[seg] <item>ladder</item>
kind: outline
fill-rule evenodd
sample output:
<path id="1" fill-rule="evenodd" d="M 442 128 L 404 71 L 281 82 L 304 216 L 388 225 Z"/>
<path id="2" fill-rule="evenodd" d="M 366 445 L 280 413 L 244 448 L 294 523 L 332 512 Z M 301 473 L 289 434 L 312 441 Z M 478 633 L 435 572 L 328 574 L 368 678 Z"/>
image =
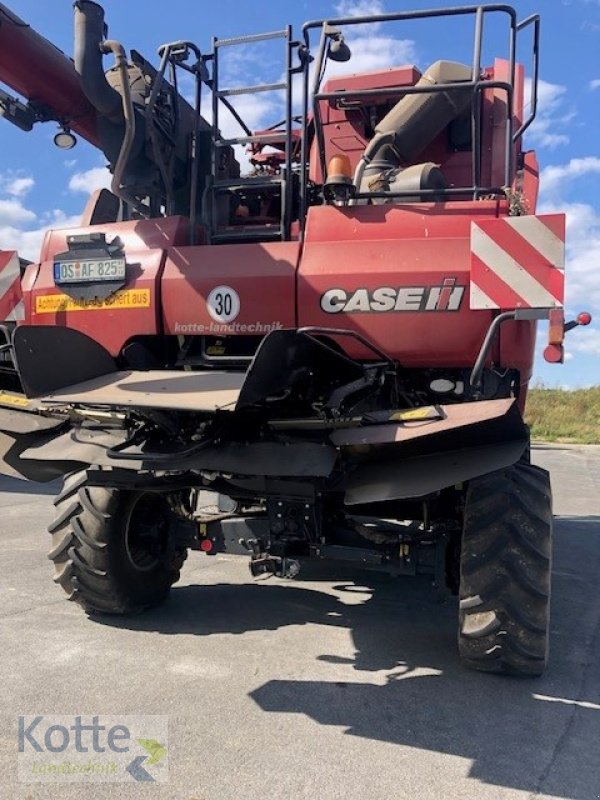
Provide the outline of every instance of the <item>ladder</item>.
<path id="1" fill-rule="evenodd" d="M 213 39 L 212 78 L 210 85 L 212 92 L 212 110 L 214 131 L 211 150 L 211 174 L 207 213 L 205 217 L 209 242 L 214 244 L 241 241 L 287 241 L 290 237 L 292 197 L 291 192 L 292 130 L 292 28 L 289 26 L 282 30 L 233 38 Z M 275 134 L 283 138 L 285 145 L 285 161 L 279 174 L 222 179 L 219 174 L 223 148 L 271 142 L 274 134 L 266 133 L 254 135 L 247 127 L 235 109 L 235 98 L 241 96 L 283 91 L 285 99 L 285 119 Z M 262 42 L 276 39 L 284 40 L 285 60 L 284 81 L 229 88 L 220 87 L 219 54 L 222 49 Z M 223 220 L 219 218 L 219 211 L 223 204 L 220 199 L 237 191 L 249 190 L 269 190 L 275 193 L 279 190 L 281 195 L 281 205 L 278 224 L 223 225 Z M 245 133 L 240 136 L 226 138 L 221 134 L 220 115 L 226 107 Z"/>

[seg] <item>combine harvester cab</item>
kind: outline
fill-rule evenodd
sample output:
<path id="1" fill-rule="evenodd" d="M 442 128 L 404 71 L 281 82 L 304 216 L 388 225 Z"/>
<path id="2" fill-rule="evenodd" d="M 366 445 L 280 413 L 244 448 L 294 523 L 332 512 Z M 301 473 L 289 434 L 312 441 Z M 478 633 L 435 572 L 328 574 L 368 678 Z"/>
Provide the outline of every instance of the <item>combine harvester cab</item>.
<path id="1" fill-rule="evenodd" d="M 308 22 L 298 42 L 289 29 L 257 36 L 218 40 L 207 56 L 189 41 L 165 45 L 158 71 L 134 50 L 128 60 L 121 44 L 106 40 L 102 8 L 89 0 L 76 4 L 76 64 L 60 59 L 37 34 L 23 42 L 55 68 L 82 110 L 76 120 L 56 112 L 66 137 L 72 128 L 104 151 L 113 172 L 112 190 L 91 198 L 80 229 L 48 232 L 39 264 L 27 266 L 22 283 L 25 319 L 11 338 L 23 394 L 0 394 L 0 439 L 6 473 L 40 481 L 66 476 L 50 529 L 57 583 L 89 612 L 125 613 L 155 605 L 166 597 L 189 550 L 248 554 L 252 573 L 295 577 L 306 558 L 341 560 L 396 574 L 425 574 L 460 597 L 458 649 L 465 664 L 486 671 L 540 675 L 547 661 L 552 516 L 549 475 L 529 462 L 529 435 L 521 417 L 533 363 L 536 320 L 550 319 L 547 359 L 561 362 L 564 332 L 587 318 L 564 324 L 564 215 L 534 215 L 539 181 L 535 153 L 522 151 L 522 136 L 534 118 L 537 94 L 539 17 L 519 21 L 508 6 L 480 6 Z M 475 27 L 474 58 L 469 65 L 440 60 L 421 73 L 415 66 L 395 66 L 377 73 L 353 74 L 348 43 L 354 25 L 459 17 Z M 285 80 L 258 86 L 222 86 L 219 65 L 232 48 L 279 40 L 285 56 Z M 250 131 L 235 110 L 236 97 L 268 92 L 282 99 L 284 121 L 261 131 Z M 490 15 L 505 23 L 507 58 L 481 64 L 483 24 Z M 0 63 L 0 75 L 31 102 L 6 104 L 16 125 L 40 121 L 34 93 Z M 533 42 L 531 114 L 524 115 L 524 67 L 514 62 L 517 40 L 528 35 Z M 173 76 L 186 69 L 198 82 L 196 110 L 177 95 Z M 234 149 L 246 146 L 254 171 L 242 177 Z M 348 61 L 348 76 L 323 79 L 331 61 Z M 221 131 L 224 112 L 240 123 L 240 136 L 225 136 Z M 302 114 L 295 117 L 296 75 L 304 85 Z M 116 66 L 104 75 L 101 52 L 115 53 Z M 200 116 L 200 98 L 212 104 L 212 126 Z M 209 513 L 205 491 L 219 494 L 219 507 Z"/>

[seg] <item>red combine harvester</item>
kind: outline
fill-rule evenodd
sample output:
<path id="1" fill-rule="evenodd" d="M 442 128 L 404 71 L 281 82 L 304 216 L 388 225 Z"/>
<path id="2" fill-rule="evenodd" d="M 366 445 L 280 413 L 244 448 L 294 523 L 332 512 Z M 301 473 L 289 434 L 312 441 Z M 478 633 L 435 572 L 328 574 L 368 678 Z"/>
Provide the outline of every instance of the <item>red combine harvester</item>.
<path id="1" fill-rule="evenodd" d="M 113 174 L 112 189 L 91 197 L 78 229 L 48 231 L 38 263 L 25 266 L 21 280 L 24 324 L 5 329 L 4 355 L 15 363 L 23 392 L 0 395 L 0 441 L 4 472 L 37 481 L 66 476 L 50 529 L 56 582 L 88 611 L 118 614 L 141 610 L 165 599 L 189 550 L 249 554 L 251 573 L 294 577 L 306 558 L 339 560 L 396 574 L 428 574 L 460 597 L 458 649 L 465 664 L 485 671 L 541 674 L 547 661 L 552 516 L 549 474 L 529 462 L 529 434 L 521 418 L 532 369 L 537 319 L 550 318 L 547 359 L 561 362 L 564 331 L 588 320 L 563 322 L 564 215 L 535 216 L 539 172 L 534 152 L 522 150 L 522 136 L 534 118 L 537 93 L 539 17 L 519 21 L 511 6 L 489 5 L 308 22 L 297 41 L 290 30 L 214 41 L 210 55 L 185 40 L 160 47 L 160 68 L 107 37 L 103 9 L 91 0 L 77 0 L 74 63 L 0 5 L 0 77 L 29 102 L 1 93 L 2 114 L 26 131 L 41 120 L 59 123 L 58 146 L 72 146 L 74 131 L 102 150 Z M 352 57 L 344 35 L 356 25 L 454 17 L 475 24 L 473 63 L 438 61 L 422 73 L 414 65 L 324 80 L 327 64 Z M 237 46 L 281 43 L 286 67 L 277 83 L 222 86 L 222 58 Z M 261 131 L 250 130 L 235 109 L 237 98 L 264 92 L 281 99 L 283 121 Z M 482 31 L 489 16 L 506 25 L 508 57 L 482 66 Z M 533 40 L 531 113 L 524 113 L 524 68 L 515 62 L 516 44 L 524 34 Z M 182 71 L 196 80 L 195 109 L 176 90 Z M 248 147 L 253 174 L 242 177 L 235 149 Z M 222 134 L 223 113 L 238 121 L 240 136 Z M 219 494 L 219 513 L 206 513 L 206 490 Z M 115 65 L 105 73 L 102 54 L 115 55 Z M 208 96 L 211 124 L 199 113 Z M 300 114 L 292 90 L 303 86 Z"/>

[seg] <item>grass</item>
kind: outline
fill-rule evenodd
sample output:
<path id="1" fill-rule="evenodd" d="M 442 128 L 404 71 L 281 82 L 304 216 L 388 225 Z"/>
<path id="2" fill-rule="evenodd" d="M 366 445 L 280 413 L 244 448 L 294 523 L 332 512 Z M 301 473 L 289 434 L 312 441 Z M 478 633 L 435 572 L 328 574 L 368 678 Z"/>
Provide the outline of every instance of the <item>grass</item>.
<path id="1" fill-rule="evenodd" d="M 600 386 L 590 388 L 570 391 L 540 387 L 529 390 L 524 420 L 531 426 L 532 439 L 545 441 L 590 444 L 600 444 Z"/>

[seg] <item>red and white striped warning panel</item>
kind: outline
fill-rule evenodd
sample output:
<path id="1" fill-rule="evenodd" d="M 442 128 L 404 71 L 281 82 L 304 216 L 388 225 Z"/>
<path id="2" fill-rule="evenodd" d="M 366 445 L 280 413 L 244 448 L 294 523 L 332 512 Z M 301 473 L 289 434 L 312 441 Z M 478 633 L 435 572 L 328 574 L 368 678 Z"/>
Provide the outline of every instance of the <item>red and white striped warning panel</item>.
<path id="1" fill-rule="evenodd" d="M 24 319 L 24 308 L 21 285 L 20 262 L 17 253 L 13 251 L 0 251 L 0 323 L 4 321 L 20 321 Z"/>
<path id="2" fill-rule="evenodd" d="M 522 308 L 543 309 L 562 308 L 564 304 L 565 230 L 565 214 L 536 215 L 476 221 L 471 224 L 471 266 L 470 309 L 496 309 L 509 310 Z"/>

